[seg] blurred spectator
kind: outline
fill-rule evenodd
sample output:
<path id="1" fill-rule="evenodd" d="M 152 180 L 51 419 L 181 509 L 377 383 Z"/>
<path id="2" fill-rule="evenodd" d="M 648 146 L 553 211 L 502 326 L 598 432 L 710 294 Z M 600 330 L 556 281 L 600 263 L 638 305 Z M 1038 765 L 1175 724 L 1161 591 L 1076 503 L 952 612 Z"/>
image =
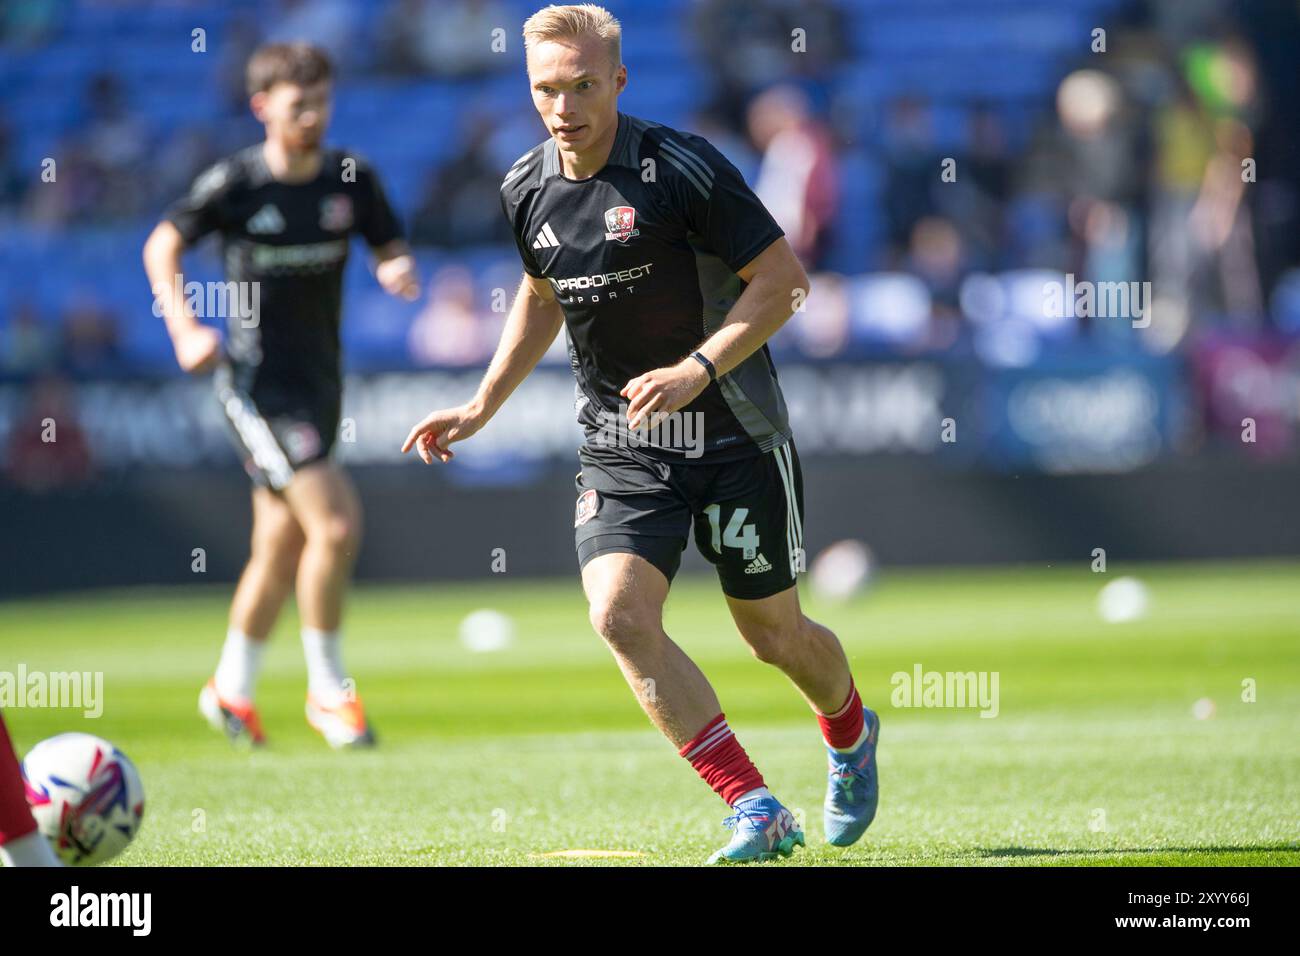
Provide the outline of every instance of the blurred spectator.
<path id="1" fill-rule="evenodd" d="M 106 218 L 121 218 L 141 213 L 144 209 L 147 175 L 141 175 L 148 167 L 146 160 L 150 143 L 145 125 L 136 112 L 130 109 L 121 80 L 113 73 L 101 73 L 92 79 L 88 93 L 90 117 L 83 140 L 85 151 L 90 157 L 104 183 L 97 215 Z"/>
<path id="2" fill-rule="evenodd" d="M 196 176 L 221 156 L 209 128 L 202 126 L 191 126 L 177 129 L 156 152 L 157 160 L 157 172 L 151 179 L 153 190 L 153 201 L 161 208 L 188 192 L 191 185 Z"/>
<path id="3" fill-rule="evenodd" d="M 984 265 L 1003 264 L 1008 250 L 1005 238 L 1005 209 L 1011 193 L 1012 177 L 1008 136 L 999 113 L 987 104 L 979 104 L 972 111 L 969 121 L 969 145 L 958 160 L 959 176 L 941 193 L 948 198 L 940 206 L 947 219 L 962 224 L 963 234 L 973 248 L 972 255 Z"/>
<path id="4" fill-rule="evenodd" d="M 701 136 L 721 152 L 741 173 L 747 182 L 754 183 L 758 174 L 759 158 L 747 135 L 738 134 L 725 124 L 718 115 L 710 110 L 705 109 L 694 114 L 683 128 L 687 131 Z"/>
<path id="5" fill-rule="evenodd" d="M 153 200 L 161 209 L 179 196 L 187 194 L 196 176 L 219 159 L 221 154 L 207 128 L 203 126 L 187 126 L 174 131 L 156 152 L 157 160 L 157 175 L 152 177 Z"/>
<path id="6" fill-rule="evenodd" d="M 1234 39 L 1222 43 L 1193 45 L 1184 51 L 1177 95 L 1155 113 L 1156 154 L 1151 237 L 1151 261 L 1156 294 L 1168 314 L 1182 329 L 1191 324 L 1193 316 L 1227 315 L 1235 321 L 1258 327 L 1264 310 L 1264 296 L 1256 257 L 1251 200 L 1255 188 L 1244 181 L 1243 161 L 1255 156 L 1252 124 L 1258 122 L 1258 79 L 1251 53 L 1244 43 Z"/>
<path id="7" fill-rule="evenodd" d="M 1180 48 L 1208 30 L 1212 31 L 1219 23 L 1223 4 L 1221 0 L 1148 0 L 1151 16 L 1157 25 L 1161 36 L 1175 48 Z"/>
<path id="8" fill-rule="evenodd" d="M 514 62 L 492 50 L 492 31 L 498 28 L 506 30 L 507 44 L 517 43 L 515 18 L 509 10 L 491 0 L 396 0 L 389 8 L 381 24 L 379 40 L 381 68 L 387 71 L 410 74 L 420 73 L 452 79 L 479 76 L 513 67 Z"/>
<path id="9" fill-rule="evenodd" d="M 272 25 L 265 38 L 269 42 L 309 42 L 326 49 L 334 64 L 341 70 L 354 64 L 366 46 L 357 42 L 360 22 L 361 5 L 344 0 L 279 0 L 269 18 Z"/>
<path id="10" fill-rule="evenodd" d="M 431 279 L 426 304 L 412 324 L 408 338 L 410 354 L 416 363 L 422 365 L 470 365 L 480 363 L 490 356 L 496 340 L 488 341 L 483 333 L 483 327 L 476 310 L 476 290 L 472 274 L 463 266 L 445 266 L 437 271 Z"/>
<path id="11" fill-rule="evenodd" d="M 854 337 L 861 343 L 905 354 L 923 349 L 930 338 L 933 325 L 933 306 L 926 285 L 915 276 L 902 272 L 871 273 L 853 278 L 849 284 L 850 316 Z"/>
<path id="12" fill-rule="evenodd" d="M 990 104 L 982 103 L 975 106 L 970 116 L 970 147 L 963 168 L 981 191 L 989 200 L 999 203 L 1005 202 L 1009 195 L 1010 187 L 1010 147 L 1004 123 L 996 110 Z"/>
<path id="13" fill-rule="evenodd" d="M 883 198 L 889 242 L 896 247 L 904 246 L 916 220 L 938 211 L 934 195 L 940 182 L 942 155 L 936 144 L 932 119 L 928 103 L 920 96 L 904 95 L 893 100 L 886 109 L 882 134 L 882 146 L 889 184 Z"/>
<path id="14" fill-rule="evenodd" d="M 35 48 L 50 41 L 57 33 L 60 23 L 70 5 L 69 0 L 22 0 L 22 2 L 10 2 L 0 5 L 0 43 L 17 48 Z"/>
<path id="15" fill-rule="evenodd" d="M 959 293 L 961 282 L 969 270 L 965 246 L 959 231 L 951 221 L 941 217 L 926 217 L 917 222 L 913 229 L 905 267 L 922 281 L 930 293 L 933 315 L 953 319 L 960 317 Z"/>
<path id="16" fill-rule="evenodd" d="M 63 365 L 72 374 L 93 374 L 114 370 L 120 358 L 117 325 L 112 315 L 102 308 L 92 294 L 82 291 L 76 295 L 63 317 Z"/>
<path id="17" fill-rule="evenodd" d="M 1188 75 L 1214 121 L 1214 152 L 1206 166 L 1200 195 L 1190 214 L 1188 225 L 1218 267 L 1213 274 L 1218 286 L 1215 303 L 1240 321 L 1256 326 L 1263 313 L 1263 299 L 1255 256 L 1251 207 L 1247 200 L 1243 161 L 1254 163 L 1255 141 L 1253 127 L 1259 123 L 1258 77 L 1253 53 L 1242 39 L 1231 38 L 1214 45 L 1197 45 L 1187 52 Z"/>
<path id="18" fill-rule="evenodd" d="M 684 104 L 676 92 L 637 87 L 646 115 L 704 135 L 738 167 L 768 205 L 810 270 L 834 268 L 846 274 L 790 323 L 790 346 L 821 355 L 862 343 L 881 349 L 939 348 L 976 320 L 956 291 L 977 272 L 995 287 L 1008 273 L 1067 272 L 1095 281 L 1152 279 L 1156 320 L 1140 341 L 1159 351 L 1190 348 L 1186 332 L 1210 321 L 1259 328 L 1265 302 L 1274 301 L 1278 328 L 1294 329 L 1294 293 L 1278 296 L 1281 278 L 1300 265 L 1300 176 L 1294 53 L 1300 43 L 1299 8 L 1280 1 L 1246 9 L 1218 0 L 1157 0 L 1108 12 L 1109 55 L 1089 56 L 1062 40 L 1051 56 L 1023 53 L 1012 30 L 991 54 L 946 31 L 908 33 L 875 3 L 779 0 L 691 0 L 691 23 L 709 79 Z M 1 278 L 33 302 L 0 296 L 0 370 L 26 375 L 54 365 L 86 374 L 112 373 L 120 360 L 118 341 L 136 343 L 135 327 L 117 327 L 112 316 L 129 314 L 132 283 L 102 281 L 63 312 L 49 303 L 83 273 L 138 274 L 137 233 L 217 155 L 255 141 L 262 131 L 248 112 L 243 67 L 262 36 L 314 38 L 343 61 L 346 92 L 357 73 L 391 73 L 392 103 L 428 84 L 518 68 L 517 10 L 499 0 L 387 0 L 362 5 L 336 0 L 274 0 L 264 12 L 236 3 L 206 60 L 216 97 L 195 96 L 195 112 L 176 122 L 167 95 L 150 114 L 153 90 L 139 79 L 167 75 L 157 64 L 130 64 L 126 58 L 159 50 L 151 4 L 95 0 L 113 16 L 77 19 L 66 0 L 36 0 L 0 8 L 0 42 L 15 47 L 63 38 L 49 58 L 17 56 L 9 103 L 0 102 L 0 248 L 18 264 Z M 412 238 L 471 259 L 482 287 L 511 286 L 519 267 L 497 197 L 501 176 L 516 158 L 545 137 L 522 84 L 504 109 L 500 83 L 469 84 L 479 96 L 454 98 L 450 84 L 426 101 L 453 104 L 451 113 L 386 136 L 365 82 L 339 113 L 335 135 L 348 144 L 360 130 L 388 145 L 380 169 L 399 197 L 419 183 Z M 409 337 L 418 361 L 480 362 L 499 316 L 475 300 L 472 278 L 450 272 Z M 628 62 L 662 72 L 671 53 L 642 46 L 659 38 L 629 11 Z M 495 246 L 509 262 L 510 279 L 482 275 L 484 246 Z M 54 282 L 25 282 L 23 272 L 48 259 L 67 271 Z M 1002 0 L 970 0 L 971 15 L 1017 19 Z M 25 90 L 57 80 L 70 94 L 33 104 Z M 116 59 L 64 56 L 93 46 L 102 28 Z M 164 363 L 132 346 L 131 357 L 154 371 L 174 372 L 168 354 Z M 505 26 L 510 56 L 491 53 L 492 30 Z M 57 180 L 41 181 L 39 160 L 57 159 Z M 217 9 L 216 0 L 176 0 L 197 13 Z M 1258 182 L 1242 180 L 1242 160 L 1256 161 Z M 979 71 L 991 55 L 1006 58 L 984 81 Z M 949 155 L 957 160 L 953 181 L 942 176 Z M 1126 325 L 1105 325 L 1130 344 Z M 194 77 L 192 59 L 175 76 Z"/>
<path id="19" fill-rule="evenodd" d="M 0 208 L 17 205 L 28 185 L 19 170 L 14 148 L 15 143 L 12 128 L 7 119 L 0 114 Z"/>
<path id="20" fill-rule="evenodd" d="M 831 224 L 838 210 L 838 182 L 830 137 L 824 125 L 811 116 L 807 97 L 794 87 L 780 86 L 767 91 L 755 99 L 748 110 L 750 137 L 763 155 L 754 190 L 785 232 L 794 251 L 809 267 L 816 268 L 825 252 Z"/>
<path id="21" fill-rule="evenodd" d="M 464 152 L 450 162 L 434 170 L 412 224 L 412 238 L 415 243 L 451 247 L 497 242 L 506 244 L 512 240 L 509 225 L 501 211 L 500 192 L 504 167 L 496 158 L 491 142 L 496 129 L 496 119 L 485 115 L 475 122 L 465 141 Z"/>
<path id="22" fill-rule="evenodd" d="M 846 37 L 844 13 L 838 6 L 824 0 L 699 0 L 690 22 L 703 63 L 714 71 L 716 94 L 714 108 L 736 128 L 742 128 L 745 105 L 756 91 L 765 88 L 778 78 L 800 79 L 814 86 L 827 79 L 844 58 Z"/>
<path id="23" fill-rule="evenodd" d="M 1041 132 L 1027 160 L 1025 175 L 1027 189 L 1053 197 L 1064 214 L 1071 247 L 1064 254 L 1027 264 L 1049 266 L 1091 281 L 1138 281 L 1146 275 L 1140 240 L 1144 218 L 1144 177 L 1134 173 L 1144 167 L 1139 113 L 1127 100 L 1122 86 L 1112 75 L 1089 68 L 1068 74 L 1056 90 L 1057 123 Z"/>
<path id="24" fill-rule="evenodd" d="M 830 358 L 842 352 L 850 341 L 849 301 L 844 276 L 827 272 L 810 275 L 810 291 L 803 310 L 795 312 L 771 340 L 773 350 L 778 357 L 795 348 L 804 355 L 813 358 Z"/>
<path id="25" fill-rule="evenodd" d="M 1090 200 L 1106 200 L 1131 207 L 1139 198 L 1141 179 L 1133 173 L 1139 167 L 1137 116 L 1128 108 L 1121 85 L 1109 74 L 1093 70 L 1079 70 L 1067 76 L 1057 90 L 1057 111 L 1060 124 L 1053 159 L 1061 162 L 1056 171 L 1059 183 L 1068 194 Z"/>
<path id="26" fill-rule="evenodd" d="M 99 167 L 90 153 L 79 142 L 69 139 L 61 143 L 54 156 L 53 179 L 34 178 L 26 193 L 26 212 L 32 221 L 39 224 L 58 225 L 79 221 L 88 224 L 99 219 L 107 188 Z"/>
<path id="27" fill-rule="evenodd" d="M 27 407 L 15 420 L 9 435 L 5 455 L 5 465 L 8 479 L 23 489 L 36 492 L 85 484 L 92 475 L 91 459 L 85 435 L 78 422 L 70 388 L 62 379 L 51 376 L 36 383 L 31 390 Z"/>
<path id="28" fill-rule="evenodd" d="M 259 21 L 248 12 L 237 12 L 230 20 L 217 53 L 217 84 L 223 106 L 232 114 L 242 116 L 248 113 L 250 96 L 247 91 L 246 70 L 248 60 L 261 42 L 261 32 Z"/>
<path id="29" fill-rule="evenodd" d="M 38 181 L 28 193 L 32 217 L 47 223 L 94 223 L 137 216 L 145 210 L 150 165 L 147 161 L 149 142 L 144 124 L 127 107 L 120 80 L 113 73 L 100 73 L 90 78 L 86 91 L 88 118 L 83 128 L 67 139 L 55 153 L 55 177 L 53 181 Z"/>
<path id="30" fill-rule="evenodd" d="M 58 361 L 58 344 L 52 331 L 41 321 L 36 307 L 31 302 L 23 302 L 18 306 L 11 322 L 0 331 L 0 369 L 7 373 L 19 375 L 26 375 L 50 370 Z"/>

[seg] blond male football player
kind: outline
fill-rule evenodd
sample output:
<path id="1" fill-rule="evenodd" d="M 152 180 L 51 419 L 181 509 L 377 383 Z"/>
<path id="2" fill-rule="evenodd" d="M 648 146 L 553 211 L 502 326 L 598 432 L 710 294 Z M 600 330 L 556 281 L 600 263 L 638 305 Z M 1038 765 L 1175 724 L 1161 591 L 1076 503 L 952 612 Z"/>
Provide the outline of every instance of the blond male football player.
<path id="1" fill-rule="evenodd" d="M 790 855 L 805 838 L 792 813 L 777 800 L 737 739 L 707 678 L 663 629 L 662 608 L 689 535 L 716 569 L 737 629 L 757 657 L 786 673 L 814 710 L 829 751 L 830 773 L 824 816 L 827 840 L 839 846 L 854 843 L 873 820 L 877 803 L 875 752 L 879 718 L 862 705 L 836 635 L 802 614 L 795 580 L 802 565 L 802 479 L 784 403 L 766 341 L 790 317 L 809 283 L 781 230 L 733 166 L 703 138 L 621 113 L 617 101 L 627 82 L 619 24 L 603 7 L 547 6 L 526 21 L 524 33 L 531 96 L 550 137 L 518 160 L 505 176 L 500 195 L 526 272 L 495 355 L 474 398 L 462 406 L 434 411 L 413 427 L 405 443 L 427 463 L 452 459 L 451 444 L 477 433 L 526 377 L 565 324 L 586 440 L 581 450 L 574 538 L 591 617 L 649 718 L 731 808 L 732 838 L 709 861 L 750 861 Z"/>
<path id="2" fill-rule="evenodd" d="M 361 511 L 354 485 L 330 456 L 339 426 L 342 388 L 339 330 L 343 275 L 352 235 L 360 234 L 374 253 L 377 281 L 391 294 L 414 300 L 419 290 L 411 256 L 374 170 L 351 152 L 321 145 L 330 119 L 332 68 L 324 52 L 307 44 L 272 44 L 255 51 L 246 68 L 251 110 L 266 129 L 265 141 L 234 153 L 199 175 L 189 194 L 171 207 L 145 243 L 144 263 L 182 369 L 193 374 L 215 371 L 216 392 L 238 450 L 253 481 L 251 554 L 238 583 L 230 611 L 228 633 L 214 674 L 200 694 L 200 710 L 212 725 L 236 740 L 261 744 L 266 737 L 254 702 L 256 682 L 267 638 L 290 591 L 296 591 L 308 675 L 307 720 L 335 748 L 371 745 L 375 737 L 342 660 L 341 627 L 345 593 L 360 543 Z M 227 281 L 236 284 L 241 309 L 228 309 L 225 348 L 217 331 L 195 319 L 183 291 L 181 253 L 210 232 L 221 236 Z"/>

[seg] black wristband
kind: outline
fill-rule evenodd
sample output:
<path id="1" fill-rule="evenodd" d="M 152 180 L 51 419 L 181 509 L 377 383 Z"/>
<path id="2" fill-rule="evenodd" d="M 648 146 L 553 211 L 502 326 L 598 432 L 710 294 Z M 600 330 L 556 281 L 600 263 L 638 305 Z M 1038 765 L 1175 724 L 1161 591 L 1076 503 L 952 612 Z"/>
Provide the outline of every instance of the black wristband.
<path id="1" fill-rule="evenodd" d="M 696 351 L 691 354 L 691 357 L 698 361 L 707 371 L 711 382 L 717 382 L 717 376 L 716 368 L 710 360 L 699 351 Z"/>

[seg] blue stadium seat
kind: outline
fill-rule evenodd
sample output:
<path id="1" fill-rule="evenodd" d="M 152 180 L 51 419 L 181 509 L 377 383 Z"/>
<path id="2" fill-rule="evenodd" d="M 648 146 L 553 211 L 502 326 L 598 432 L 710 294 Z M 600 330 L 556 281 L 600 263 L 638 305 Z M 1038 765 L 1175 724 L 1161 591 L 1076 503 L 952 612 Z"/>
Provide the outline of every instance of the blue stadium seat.
<path id="1" fill-rule="evenodd" d="M 1034 0 L 838 0 L 850 16 L 849 45 L 859 56 L 832 76 L 831 87 L 853 111 L 858 140 L 842 157 L 842 215 L 828 259 L 829 267 L 853 274 L 871 266 L 883 234 L 879 200 L 884 181 L 873 148 L 883 110 L 904 91 L 929 101 L 938 148 L 958 151 L 968 142 L 970 109 L 979 102 L 999 111 L 1013 148 L 1025 144 L 1060 78 L 1086 51 L 1087 31 L 1128 0 L 1053 0 L 1049 10 Z M 235 17 L 250 17 L 264 27 L 273 27 L 260 0 L 193 0 L 184 4 L 76 4 L 57 39 L 38 51 L 0 53 L 0 112 L 14 129 L 14 159 L 25 168 L 37 168 L 42 158 L 59 155 L 61 142 L 85 127 L 87 83 L 100 70 L 111 70 L 123 84 L 129 107 L 160 137 L 180 125 L 225 123 L 216 80 L 222 38 Z M 457 83 L 411 78 L 345 76 L 338 85 L 331 141 L 360 152 L 378 165 L 395 204 L 407 220 L 437 166 L 456 155 L 471 117 L 513 117 L 529 108 L 517 45 L 500 75 Z M 5 269 L 0 289 L 0 315 L 13 308 L 5 291 L 19 290 L 43 304 L 43 313 L 56 320 L 73 278 L 91 276 L 124 324 L 123 339 L 130 355 L 153 368 L 175 371 L 165 336 L 160 336 L 138 260 L 147 223 L 120 230 L 75 230 L 65 235 L 34 229 L 0 230 Z M 623 20 L 631 83 L 621 103 L 625 111 L 687 129 L 696 111 L 713 97 L 711 72 L 701 60 L 688 23 L 698 0 L 609 0 L 610 8 Z M 366 361 L 401 363 L 412 306 L 385 297 L 367 271 L 360 246 L 349 269 L 344 337 Z M 457 256 L 484 282 L 513 284 L 519 274 L 513 248 L 457 250 Z M 1029 244 L 1060 226 L 1054 210 L 1029 203 L 1012 211 L 1012 235 Z M 360 2 L 356 46 L 373 52 L 377 23 L 392 0 Z M 210 248 L 186 262 L 195 277 L 219 278 L 219 265 Z M 504 0 L 511 14 L 510 41 L 517 44 L 517 25 L 538 6 L 530 0 Z M 1291 291 L 1273 303 L 1279 321 L 1300 322 Z M 207 30 L 208 53 L 190 53 L 190 31 L 198 25 Z M 426 279 L 444 255 L 420 253 Z M 1009 55 L 1015 56 L 1015 69 L 998 66 Z"/>

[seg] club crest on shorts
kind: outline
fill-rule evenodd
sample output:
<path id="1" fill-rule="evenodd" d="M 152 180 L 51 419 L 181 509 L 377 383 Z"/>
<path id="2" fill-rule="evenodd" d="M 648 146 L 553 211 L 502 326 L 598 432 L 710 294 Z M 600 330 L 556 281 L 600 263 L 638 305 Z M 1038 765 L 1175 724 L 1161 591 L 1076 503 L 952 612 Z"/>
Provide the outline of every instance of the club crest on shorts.
<path id="1" fill-rule="evenodd" d="M 581 494 L 577 500 L 574 527 L 576 528 L 586 523 L 597 513 L 599 505 L 598 495 L 595 489 L 589 489 Z"/>
<path id="2" fill-rule="evenodd" d="M 617 206 L 606 210 L 604 214 L 606 228 L 605 239 L 626 242 L 629 238 L 639 235 L 639 230 L 634 228 L 635 220 L 635 209 L 630 206 Z"/>
<path id="3" fill-rule="evenodd" d="M 349 196 L 341 194 L 332 194 L 320 200 L 320 217 L 319 222 L 320 228 L 330 231 L 341 232 L 348 230 L 353 224 L 354 218 L 352 201 Z"/>
<path id="4" fill-rule="evenodd" d="M 307 423 L 300 423 L 292 426 L 284 431 L 283 438 L 286 452 L 293 463 L 300 463 L 318 454 L 321 448 L 321 440 L 318 432 L 313 426 Z"/>

